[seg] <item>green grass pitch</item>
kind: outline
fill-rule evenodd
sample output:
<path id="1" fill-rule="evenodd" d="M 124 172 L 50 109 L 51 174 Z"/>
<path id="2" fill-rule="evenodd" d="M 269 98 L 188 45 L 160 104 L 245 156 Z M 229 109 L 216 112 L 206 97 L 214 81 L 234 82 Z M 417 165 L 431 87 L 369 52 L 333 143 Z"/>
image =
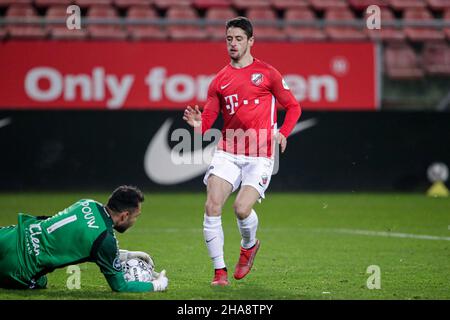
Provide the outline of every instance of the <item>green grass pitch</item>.
<path id="1" fill-rule="evenodd" d="M 269 193 L 265 201 L 255 207 L 260 221 L 258 234 L 261 244 L 253 269 L 247 277 L 239 281 L 233 279 L 232 274 L 238 258 L 240 237 L 232 209 L 232 197 L 227 203 L 222 217 L 225 236 L 225 259 L 229 270 L 231 285 L 225 288 L 213 288 L 209 286 L 213 275 L 212 266 L 205 247 L 202 232 L 204 193 L 158 194 L 147 193 L 141 216 L 133 228 L 118 236 L 120 248 L 147 251 L 154 257 L 157 270 L 166 269 L 170 281 L 168 291 L 161 293 L 112 293 L 95 263 L 81 263 L 81 289 L 68 290 L 66 283 L 69 276 L 66 268 L 57 270 L 50 274 L 48 289 L 34 291 L 0 290 L 0 299 L 203 299 L 207 300 L 234 299 L 401 299 L 450 299 L 450 199 L 429 198 L 420 194 L 347 194 Z M 0 197 L 0 225 L 16 224 L 17 212 L 23 212 L 38 215 L 55 213 L 82 198 L 92 198 L 104 203 L 109 195 L 105 193 L 2 193 Z M 380 289 L 368 289 L 367 284 L 370 274 L 366 268 L 374 265 L 380 268 Z M 421 238 L 414 235 L 434 236 L 439 238 Z"/>

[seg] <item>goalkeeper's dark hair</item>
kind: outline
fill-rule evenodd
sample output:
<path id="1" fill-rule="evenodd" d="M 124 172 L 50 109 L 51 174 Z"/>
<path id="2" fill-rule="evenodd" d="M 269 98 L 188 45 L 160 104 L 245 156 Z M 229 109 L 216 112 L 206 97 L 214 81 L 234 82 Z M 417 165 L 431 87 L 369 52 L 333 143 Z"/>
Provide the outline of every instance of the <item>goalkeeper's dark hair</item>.
<path id="1" fill-rule="evenodd" d="M 240 28 L 244 31 L 248 38 L 249 40 L 253 35 L 253 27 L 249 19 L 245 17 L 241 16 L 234 18 L 227 21 L 226 26 L 226 30 L 233 27 L 236 28 Z"/>
<path id="2" fill-rule="evenodd" d="M 144 196 L 141 190 L 134 186 L 122 185 L 115 189 L 108 200 L 107 205 L 108 208 L 116 212 L 130 211 L 134 211 L 139 207 L 139 203 L 144 202 Z"/>

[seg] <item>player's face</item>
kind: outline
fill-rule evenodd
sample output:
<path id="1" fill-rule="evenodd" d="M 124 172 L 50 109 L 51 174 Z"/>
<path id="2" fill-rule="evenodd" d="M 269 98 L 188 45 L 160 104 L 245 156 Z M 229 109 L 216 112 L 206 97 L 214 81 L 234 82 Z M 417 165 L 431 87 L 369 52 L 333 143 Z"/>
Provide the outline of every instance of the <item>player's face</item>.
<path id="1" fill-rule="evenodd" d="M 135 223 L 138 217 L 141 213 L 141 205 L 139 202 L 138 208 L 135 210 L 131 212 L 127 212 L 127 214 L 125 214 L 123 218 L 120 222 L 116 224 L 114 228 L 120 233 L 122 233 L 133 226 Z"/>
<path id="2" fill-rule="evenodd" d="M 239 61 L 250 49 L 253 44 L 253 36 L 249 39 L 243 29 L 232 27 L 227 30 L 226 35 L 227 48 L 230 58 L 235 61 Z"/>

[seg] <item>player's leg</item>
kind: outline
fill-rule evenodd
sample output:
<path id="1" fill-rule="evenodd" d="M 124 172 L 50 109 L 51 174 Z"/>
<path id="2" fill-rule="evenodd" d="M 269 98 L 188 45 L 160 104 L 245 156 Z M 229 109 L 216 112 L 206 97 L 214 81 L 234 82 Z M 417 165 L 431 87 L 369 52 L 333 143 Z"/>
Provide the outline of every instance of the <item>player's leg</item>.
<path id="1" fill-rule="evenodd" d="M 271 176 L 273 169 L 273 160 L 262 157 L 250 160 L 243 166 L 242 173 L 242 185 L 234 204 L 234 210 L 236 215 L 238 227 L 242 238 L 241 242 L 240 257 L 235 270 L 234 277 L 239 280 L 246 276 L 250 271 L 253 265 L 253 261 L 260 246 L 260 241 L 256 238 L 256 234 L 258 226 L 258 216 L 253 208 L 255 203 L 265 196 L 265 192 L 270 182 Z"/>
<path id="2" fill-rule="evenodd" d="M 231 193 L 233 188 L 231 184 L 225 180 L 215 175 L 210 175 L 207 181 L 207 199 L 205 205 L 205 211 L 203 227 L 204 238 L 207 247 L 208 253 L 213 263 L 215 275 L 211 285 L 228 285 L 226 266 L 224 259 L 224 252 L 223 248 L 224 244 L 224 236 L 221 217 L 223 206 Z"/>
<path id="3" fill-rule="evenodd" d="M 210 256 L 214 265 L 215 273 L 212 285 L 228 285 L 226 265 L 224 259 L 224 253 L 223 249 L 224 243 L 224 238 L 221 215 L 223 206 L 231 193 L 236 190 L 240 183 L 241 173 L 240 169 L 234 162 L 232 156 L 223 152 L 216 152 L 205 175 L 204 182 L 207 186 L 207 199 L 205 205 L 204 223 L 203 226 L 205 242 Z"/>
<path id="4" fill-rule="evenodd" d="M 21 289 L 27 289 L 28 287 L 27 283 L 23 280 L 23 282 L 20 278 L 20 272 L 19 259 L 17 249 L 17 230 L 15 226 L 10 226 L 6 227 L 0 227 L 0 287 L 6 288 Z"/>
<path id="5" fill-rule="evenodd" d="M 241 279 L 247 275 L 250 271 L 255 257 L 260 245 L 260 241 L 256 238 L 256 234 L 258 225 L 258 217 L 253 207 L 256 202 L 261 196 L 259 192 L 252 186 L 248 185 L 245 185 L 241 187 L 234 203 L 234 209 L 237 219 L 237 223 L 241 236 L 241 242 L 240 257 L 235 269 L 234 276 L 237 280 Z"/>
<path id="6" fill-rule="evenodd" d="M 228 182 L 221 178 L 214 175 L 212 175 L 208 178 L 207 191 L 207 199 L 205 205 L 204 230 L 204 237 L 211 258 L 212 258 L 215 269 L 225 268 L 223 256 L 223 246 L 224 238 L 221 219 L 222 208 L 232 191 L 232 187 Z"/>
<path id="7" fill-rule="evenodd" d="M 258 218 L 256 213 L 253 208 L 253 207 L 256 202 L 261 197 L 257 190 L 253 187 L 248 185 L 241 186 L 241 188 L 237 196 L 233 206 L 234 210 L 237 220 L 238 227 L 242 238 L 241 242 L 241 246 L 246 249 L 250 248 L 255 244 L 256 240 L 256 231 L 258 224 Z"/>

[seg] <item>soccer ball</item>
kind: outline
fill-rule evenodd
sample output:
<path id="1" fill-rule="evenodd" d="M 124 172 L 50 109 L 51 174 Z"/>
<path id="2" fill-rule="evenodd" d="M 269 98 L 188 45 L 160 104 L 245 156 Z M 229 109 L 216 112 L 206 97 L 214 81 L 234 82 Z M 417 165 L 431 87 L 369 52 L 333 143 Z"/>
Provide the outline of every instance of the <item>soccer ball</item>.
<path id="1" fill-rule="evenodd" d="M 141 259 L 135 258 L 122 262 L 122 268 L 126 282 L 127 281 L 151 282 L 154 279 L 153 274 L 153 267 Z"/>

